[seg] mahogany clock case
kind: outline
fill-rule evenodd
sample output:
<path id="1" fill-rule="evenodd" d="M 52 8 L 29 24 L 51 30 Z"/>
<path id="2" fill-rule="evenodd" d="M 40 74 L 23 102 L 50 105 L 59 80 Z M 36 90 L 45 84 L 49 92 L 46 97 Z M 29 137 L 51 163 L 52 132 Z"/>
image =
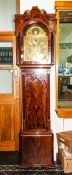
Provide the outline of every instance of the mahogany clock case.
<path id="1" fill-rule="evenodd" d="M 20 14 L 16 15 L 15 20 L 16 25 L 17 47 L 16 51 L 17 55 L 17 64 L 19 67 L 21 71 L 20 75 L 21 79 L 20 81 L 21 83 L 20 89 L 21 93 L 22 94 L 20 98 L 22 99 L 22 117 L 21 115 L 22 121 L 21 128 L 19 136 L 19 166 L 22 167 L 35 167 L 42 166 L 47 167 L 52 166 L 54 162 L 53 159 L 53 133 L 51 132 L 50 125 L 50 70 L 52 65 L 54 65 L 55 61 L 55 55 L 54 51 L 55 51 L 54 45 L 55 41 L 55 32 L 56 20 L 55 15 L 51 14 L 47 14 L 45 10 L 41 10 L 37 7 L 33 7 L 31 11 L 27 10 L 24 14 Z M 39 45 L 35 48 L 35 53 L 34 51 L 33 44 L 35 43 Z M 37 60 L 37 56 L 38 50 L 40 51 Z M 44 45 L 44 50 L 43 52 L 42 45 L 43 43 Z M 30 44 L 29 44 L 27 36 L 31 38 L 29 38 Z M 42 33 L 44 38 L 40 38 L 42 37 Z M 41 33 L 38 32 L 39 29 Z M 30 50 L 30 55 L 29 52 L 29 48 Z M 42 54 L 42 59 L 41 56 L 41 52 Z M 45 57 L 46 54 L 47 57 Z M 44 57 L 43 56 L 44 53 Z"/>

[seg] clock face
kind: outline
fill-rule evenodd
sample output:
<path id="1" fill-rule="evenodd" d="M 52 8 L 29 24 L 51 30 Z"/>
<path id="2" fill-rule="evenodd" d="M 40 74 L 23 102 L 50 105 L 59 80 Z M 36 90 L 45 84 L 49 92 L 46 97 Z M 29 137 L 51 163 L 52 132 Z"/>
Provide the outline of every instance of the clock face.
<path id="1" fill-rule="evenodd" d="M 48 35 L 47 37 L 46 33 L 41 27 L 37 26 L 34 26 L 30 27 L 26 33 L 26 35 L 24 37 L 24 59 L 23 57 L 24 61 L 38 61 L 36 62 L 41 61 L 48 61 Z"/>

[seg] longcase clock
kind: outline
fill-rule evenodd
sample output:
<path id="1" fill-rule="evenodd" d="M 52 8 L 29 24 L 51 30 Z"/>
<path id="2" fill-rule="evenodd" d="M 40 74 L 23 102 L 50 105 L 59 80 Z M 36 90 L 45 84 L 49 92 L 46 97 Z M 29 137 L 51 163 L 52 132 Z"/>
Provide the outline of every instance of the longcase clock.
<path id="1" fill-rule="evenodd" d="M 24 14 L 20 14 L 16 15 L 15 20 L 16 25 L 17 47 L 17 65 L 19 66 L 20 70 L 21 84 L 20 89 L 22 102 L 21 123 L 21 128 L 19 136 L 19 166 L 22 167 L 34 167 L 43 166 L 48 167 L 53 165 L 53 133 L 51 132 L 50 125 L 50 70 L 52 65 L 54 65 L 54 55 L 55 29 L 55 23 L 56 25 L 55 15 L 49 14 L 51 15 L 47 14 L 44 10 L 39 10 L 38 7 L 33 7 L 31 11 L 27 10 Z"/>

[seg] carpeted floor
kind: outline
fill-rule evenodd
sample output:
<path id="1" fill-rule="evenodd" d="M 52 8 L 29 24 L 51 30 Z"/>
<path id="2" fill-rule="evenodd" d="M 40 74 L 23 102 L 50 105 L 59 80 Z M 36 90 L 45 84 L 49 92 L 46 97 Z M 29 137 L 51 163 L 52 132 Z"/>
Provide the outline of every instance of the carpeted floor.
<path id="1" fill-rule="evenodd" d="M 57 157 L 57 162 L 55 162 L 55 166 L 48 169 L 46 168 L 38 168 L 40 167 L 36 168 L 23 169 L 19 169 L 18 161 L 19 163 L 18 156 L 19 158 L 18 153 L 19 152 L 0 152 L 0 175 L 66 175 L 66 173 L 64 174 L 63 170 Z M 67 175 L 72 175 L 72 173 L 67 173 Z"/>

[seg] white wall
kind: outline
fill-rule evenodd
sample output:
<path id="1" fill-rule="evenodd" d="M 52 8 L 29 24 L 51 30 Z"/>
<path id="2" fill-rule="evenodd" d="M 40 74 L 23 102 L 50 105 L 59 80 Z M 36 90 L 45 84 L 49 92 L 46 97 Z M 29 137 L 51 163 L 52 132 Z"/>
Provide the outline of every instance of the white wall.
<path id="1" fill-rule="evenodd" d="M 16 4 L 17 0 L 0 0 L 0 31 L 14 31 L 15 29 L 15 22 L 14 22 L 16 11 L 17 13 Z"/>
<path id="2" fill-rule="evenodd" d="M 54 0 L 29 0 L 31 1 L 27 0 L 20 0 L 20 13 L 24 13 L 25 10 L 28 10 L 32 8 L 32 6 L 37 6 L 41 9 L 45 9 L 48 13 L 52 13 L 51 12 L 55 13 L 54 4 Z"/>
<path id="3" fill-rule="evenodd" d="M 51 92 L 50 90 L 51 101 L 50 106 L 51 104 L 51 129 L 53 130 L 54 136 L 54 160 L 56 160 L 57 146 L 57 144 L 56 133 L 62 131 L 69 130 L 71 129 L 72 131 L 72 119 L 62 119 L 58 118 L 58 117 L 55 111 L 56 107 L 55 103 L 56 103 L 55 99 L 56 100 L 55 96 L 56 97 L 55 93 L 56 89 L 55 84 L 55 66 L 53 66 L 51 70 Z M 32 6 L 37 6 L 41 9 L 45 9 L 48 13 L 55 13 L 55 0 L 29 0 L 31 1 L 27 0 L 20 0 L 20 12 L 21 14 L 24 13 L 25 10 L 28 10 L 32 8 Z"/>

